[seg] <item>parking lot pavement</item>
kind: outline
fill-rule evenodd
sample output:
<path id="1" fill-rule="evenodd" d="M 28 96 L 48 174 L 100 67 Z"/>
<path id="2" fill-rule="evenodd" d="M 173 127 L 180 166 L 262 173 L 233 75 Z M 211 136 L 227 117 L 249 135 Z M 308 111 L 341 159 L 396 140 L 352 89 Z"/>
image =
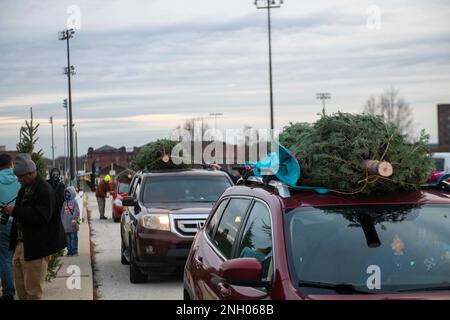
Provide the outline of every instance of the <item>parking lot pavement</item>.
<path id="1" fill-rule="evenodd" d="M 94 245 L 95 250 L 94 281 L 98 285 L 97 292 L 97 298 L 103 300 L 114 300 L 118 299 L 131 300 L 151 300 L 155 299 L 162 300 L 170 299 L 179 300 L 183 298 L 182 279 L 182 273 L 168 275 L 154 274 L 150 276 L 147 283 L 139 284 L 131 284 L 129 280 L 129 266 L 120 264 L 120 223 L 114 223 L 111 217 L 111 198 L 106 198 L 106 206 L 105 215 L 109 218 L 106 220 L 100 220 L 96 198 L 94 193 L 88 193 L 87 196 L 88 209 L 90 210 L 91 232 L 91 241 Z"/>

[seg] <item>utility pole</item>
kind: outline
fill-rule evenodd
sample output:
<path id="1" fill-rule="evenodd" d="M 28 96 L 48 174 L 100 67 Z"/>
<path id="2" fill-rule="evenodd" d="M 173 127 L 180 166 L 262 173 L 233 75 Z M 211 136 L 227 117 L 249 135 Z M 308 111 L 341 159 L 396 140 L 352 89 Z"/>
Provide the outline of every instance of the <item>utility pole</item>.
<path id="1" fill-rule="evenodd" d="M 68 78 L 68 104 L 69 122 L 68 126 L 69 140 L 69 159 L 70 181 L 70 185 L 72 185 L 75 177 L 74 170 L 74 151 L 73 142 L 72 107 L 71 84 L 71 76 L 75 74 L 75 68 L 70 63 L 70 52 L 69 39 L 72 38 L 75 31 L 72 29 L 68 29 L 62 31 L 58 33 L 58 40 L 66 40 L 67 48 L 67 66 L 65 69 L 64 74 L 66 74 Z"/>
<path id="2" fill-rule="evenodd" d="M 283 3 L 283 0 L 255 0 L 254 5 L 259 9 L 267 9 L 268 27 L 268 34 L 269 56 L 269 73 L 270 95 L 270 127 L 272 131 L 273 136 L 274 124 L 273 90 L 272 69 L 272 56 L 271 33 L 271 10 L 276 8 L 280 8 Z"/>
<path id="3" fill-rule="evenodd" d="M 54 169 L 55 167 L 55 163 L 54 146 L 54 133 L 53 120 L 53 116 L 51 116 L 49 120 L 50 120 L 51 127 L 52 141 L 52 165 Z"/>
<path id="4" fill-rule="evenodd" d="M 325 104 L 326 100 L 332 99 L 331 98 L 331 93 L 323 92 L 321 93 L 317 93 L 316 95 L 316 99 L 321 100 L 322 100 L 323 107 L 322 111 L 322 115 L 325 116 L 326 114 L 326 109 Z"/>

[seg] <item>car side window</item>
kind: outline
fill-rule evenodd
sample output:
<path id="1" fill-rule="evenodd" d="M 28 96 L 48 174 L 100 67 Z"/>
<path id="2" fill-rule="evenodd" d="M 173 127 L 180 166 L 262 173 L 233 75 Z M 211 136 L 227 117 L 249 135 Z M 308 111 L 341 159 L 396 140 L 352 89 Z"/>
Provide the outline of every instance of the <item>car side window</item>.
<path id="1" fill-rule="evenodd" d="M 272 241 L 272 230 L 270 214 L 268 209 L 262 202 L 256 202 L 251 210 L 243 230 L 239 246 L 237 257 L 247 257 L 256 258 L 261 264 L 263 268 L 263 279 L 271 278 L 273 266 L 272 265 L 273 254 Z"/>
<path id="2" fill-rule="evenodd" d="M 215 231 L 221 216 L 228 203 L 228 199 L 224 199 L 219 205 L 216 210 L 212 215 L 211 219 L 206 227 L 206 233 L 210 239 L 214 238 L 213 237 L 213 232 Z"/>
<path id="3" fill-rule="evenodd" d="M 216 232 L 213 239 L 213 243 L 217 248 L 223 255 L 227 259 L 231 258 L 232 251 L 234 243 L 240 227 L 243 220 L 248 207 L 251 201 L 250 199 L 234 198 L 229 201 L 228 205 L 223 213 L 219 224 Z"/>
<path id="4" fill-rule="evenodd" d="M 133 196 L 136 184 L 136 182 L 138 179 L 138 177 L 135 177 L 132 181 L 130 185 L 130 188 L 128 192 L 128 196 Z"/>

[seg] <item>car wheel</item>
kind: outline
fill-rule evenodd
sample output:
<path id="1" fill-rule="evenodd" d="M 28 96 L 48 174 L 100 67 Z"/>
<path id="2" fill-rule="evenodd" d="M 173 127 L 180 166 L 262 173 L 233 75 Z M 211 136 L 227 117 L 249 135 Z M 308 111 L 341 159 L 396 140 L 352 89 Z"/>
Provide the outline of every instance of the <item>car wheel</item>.
<path id="1" fill-rule="evenodd" d="M 188 301 L 192 300 L 187 290 L 183 290 L 183 300 Z"/>
<path id="2" fill-rule="evenodd" d="M 129 248 L 130 252 L 130 264 L 129 262 L 130 268 L 130 282 L 135 284 L 139 283 L 143 283 L 147 281 L 148 277 L 146 274 L 142 273 L 140 269 L 136 264 L 133 254 L 131 240 L 130 242 Z"/>

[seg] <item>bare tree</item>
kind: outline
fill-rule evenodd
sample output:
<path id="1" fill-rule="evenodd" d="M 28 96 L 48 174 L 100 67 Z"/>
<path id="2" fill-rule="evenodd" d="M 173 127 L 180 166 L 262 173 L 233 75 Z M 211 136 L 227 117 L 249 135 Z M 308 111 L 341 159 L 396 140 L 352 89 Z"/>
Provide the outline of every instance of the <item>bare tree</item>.
<path id="1" fill-rule="evenodd" d="M 399 90 L 394 87 L 389 88 L 382 94 L 380 95 L 378 101 L 373 96 L 368 99 L 364 107 L 364 111 L 365 113 L 382 115 L 386 122 L 395 124 L 405 134 L 411 137 L 414 133 L 414 127 L 412 110 L 407 102 L 403 98 L 399 97 Z"/>

